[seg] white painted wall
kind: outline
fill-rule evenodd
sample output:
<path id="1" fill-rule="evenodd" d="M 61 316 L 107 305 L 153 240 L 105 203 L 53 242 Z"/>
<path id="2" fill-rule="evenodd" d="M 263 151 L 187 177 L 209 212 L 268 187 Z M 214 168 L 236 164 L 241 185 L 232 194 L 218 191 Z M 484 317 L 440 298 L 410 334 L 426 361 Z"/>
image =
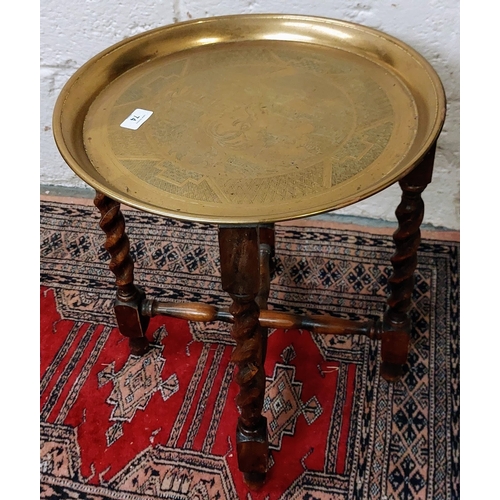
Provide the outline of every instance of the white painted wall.
<path id="1" fill-rule="evenodd" d="M 287 13 L 325 16 L 355 22 L 384 31 L 411 45 L 428 59 L 442 79 L 448 99 L 448 111 L 444 129 L 439 140 L 433 182 L 424 193 L 426 208 L 425 223 L 456 230 L 459 226 L 459 0 L 299 0 L 141 0 L 42 0 L 40 6 L 41 37 L 40 41 L 41 61 L 41 184 L 68 187 L 86 187 L 66 165 L 54 145 L 51 127 L 52 112 L 57 96 L 65 82 L 81 65 L 98 52 L 125 38 L 159 26 L 193 18 L 242 13 Z M 386 191 L 335 213 L 389 220 L 395 220 L 393 213 L 400 197 L 398 185 Z"/>

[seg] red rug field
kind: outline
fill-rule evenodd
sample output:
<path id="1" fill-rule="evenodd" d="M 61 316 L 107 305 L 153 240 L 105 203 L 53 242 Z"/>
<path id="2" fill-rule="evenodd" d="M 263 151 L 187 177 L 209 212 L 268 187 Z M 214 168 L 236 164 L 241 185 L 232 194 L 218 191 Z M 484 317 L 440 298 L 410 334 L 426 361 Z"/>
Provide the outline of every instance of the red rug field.
<path id="1" fill-rule="evenodd" d="M 230 357 L 233 345 L 227 324 L 198 324 L 161 317 L 152 318 L 147 334 L 154 346 L 143 358 L 129 357 L 127 343 L 116 329 L 112 308 L 115 291 L 95 207 L 44 200 L 41 205 L 41 499 L 136 500 L 319 499 L 419 499 L 446 500 L 459 498 L 459 375 L 458 246 L 457 242 L 424 239 L 421 248 L 412 315 L 414 329 L 408 368 L 402 381 L 392 386 L 379 377 L 379 345 L 364 338 L 321 336 L 298 330 L 270 332 L 266 368 L 268 383 L 265 405 L 271 447 L 268 480 L 260 492 L 248 492 L 237 469 L 234 439 L 237 411 L 234 401 L 237 391 Z M 389 235 L 303 224 L 277 226 L 277 271 L 271 287 L 270 308 L 301 313 L 334 313 L 348 319 L 380 314 L 384 309 L 393 244 Z M 222 306 L 230 304 L 219 283 L 216 227 L 171 221 L 133 211 L 124 212 L 136 267 L 136 281 L 150 297 L 171 301 L 203 301 Z"/>

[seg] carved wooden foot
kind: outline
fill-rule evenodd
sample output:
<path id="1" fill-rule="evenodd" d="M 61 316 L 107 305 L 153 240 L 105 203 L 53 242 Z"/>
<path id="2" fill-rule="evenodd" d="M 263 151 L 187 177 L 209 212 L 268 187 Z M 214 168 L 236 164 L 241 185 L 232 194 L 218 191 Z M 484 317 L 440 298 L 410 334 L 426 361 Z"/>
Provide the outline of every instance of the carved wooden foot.
<path id="1" fill-rule="evenodd" d="M 264 357 L 265 353 L 265 330 L 259 326 L 259 307 L 256 300 L 267 302 L 265 283 L 261 288 L 259 230 L 255 227 L 220 227 L 219 232 L 222 288 L 231 296 L 233 303 L 230 308 L 230 312 L 235 317 L 231 335 L 237 343 L 232 357 L 237 366 L 236 381 L 241 388 L 236 400 L 240 413 L 236 433 L 238 465 L 244 476 L 244 480 L 251 489 L 258 489 L 265 480 L 268 462 L 267 423 L 262 411 L 265 389 Z"/>
<path id="2" fill-rule="evenodd" d="M 417 266 L 417 252 L 420 242 L 420 227 L 424 213 L 424 205 L 421 195 L 427 185 L 431 182 L 435 150 L 434 145 L 417 167 L 400 181 L 402 192 L 402 199 L 396 211 L 396 215 L 399 225 L 393 236 L 396 250 L 391 260 L 393 267 L 393 273 L 389 280 L 390 290 L 390 295 L 388 299 L 388 308 L 383 319 L 383 327 L 381 351 L 382 359 L 381 375 L 388 381 L 397 381 L 403 373 L 403 368 L 407 360 L 411 331 L 411 322 L 408 314 L 411 304 L 411 300 L 414 284 L 414 272 Z"/>
<path id="3" fill-rule="evenodd" d="M 125 232 L 125 223 L 123 215 L 120 210 L 120 204 L 101 193 L 97 192 L 94 201 L 95 206 L 99 209 L 101 215 L 100 226 L 106 234 L 106 241 L 104 246 L 111 256 L 110 267 L 116 278 L 117 292 L 114 309 L 120 333 L 129 339 L 130 352 L 134 355 L 142 355 L 148 350 L 149 344 L 145 336 L 146 329 L 149 323 L 149 317 L 143 316 L 140 311 L 141 303 L 145 298 L 144 292 L 133 284 L 133 261 L 130 255 L 130 247 L 129 240 Z"/>

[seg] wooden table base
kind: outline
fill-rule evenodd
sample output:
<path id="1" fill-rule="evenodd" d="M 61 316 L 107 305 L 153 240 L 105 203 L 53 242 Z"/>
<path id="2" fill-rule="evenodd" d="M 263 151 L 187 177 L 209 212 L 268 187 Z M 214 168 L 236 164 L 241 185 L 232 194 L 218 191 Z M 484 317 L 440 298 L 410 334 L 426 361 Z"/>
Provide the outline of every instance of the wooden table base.
<path id="1" fill-rule="evenodd" d="M 115 309 L 118 327 L 121 333 L 129 339 L 131 354 L 141 355 L 148 349 L 145 333 L 151 316 L 166 315 L 193 321 L 224 321 L 232 324 L 231 334 L 236 343 L 232 358 L 237 367 L 236 380 L 240 390 L 236 400 L 240 413 L 236 431 L 238 464 L 250 489 L 257 489 L 264 483 L 268 467 L 267 421 L 262 415 L 266 379 L 264 369 L 268 328 L 292 329 L 301 328 L 320 334 L 337 335 L 363 335 L 373 340 L 381 340 L 381 375 L 388 381 L 395 382 L 401 377 L 407 358 L 411 335 L 410 309 L 424 207 L 421 194 L 431 180 L 435 150 L 434 146 L 414 170 L 400 181 L 402 199 L 396 211 L 398 227 L 394 234 L 395 252 L 391 260 L 393 272 L 389 280 L 390 294 L 387 301 L 388 307 L 382 319 L 368 319 L 364 321 L 351 321 L 327 315 L 303 316 L 267 310 L 267 305 L 274 259 L 274 228 L 273 224 L 219 226 L 219 240 L 222 288 L 232 297 L 232 305 L 226 310 L 199 303 L 169 303 L 146 298 L 144 292 L 133 283 L 133 265 L 123 216 L 119 204 L 99 192 L 94 201 L 101 214 L 100 226 L 106 234 L 105 247 L 111 255 L 110 268 L 116 278 L 117 291 Z"/>

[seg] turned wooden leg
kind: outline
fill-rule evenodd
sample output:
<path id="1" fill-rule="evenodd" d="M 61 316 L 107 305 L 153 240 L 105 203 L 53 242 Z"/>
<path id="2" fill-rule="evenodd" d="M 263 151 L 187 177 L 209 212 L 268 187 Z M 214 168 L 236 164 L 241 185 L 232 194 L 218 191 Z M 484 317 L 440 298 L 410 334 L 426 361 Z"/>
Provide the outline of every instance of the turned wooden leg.
<path id="1" fill-rule="evenodd" d="M 129 240 L 125 232 L 125 223 L 123 215 L 120 210 L 120 204 L 101 193 L 97 192 L 94 201 L 95 206 L 99 209 L 101 215 L 100 226 L 107 236 L 104 246 L 111 256 L 110 267 L 116 278 L 117 291 L 114 309 L 120 333 L 129 339 L 130 353 L 136 355 L 142 355 L 147 351 L 149 344 L 145 335 L 149 321 L 149 317 L 143 316 L 140 312 L 141 303 L 145 297 L 144 292 L 133 284 L 133 261 L 130 255 L 130 247 Z"/>
<path id="2" fill-rule="evenodd" d="M 259 232 L 257 227 L 226 227 L 219 228 L 219 237 L 222 287 L 231 297 L 233 301 L 229 312 L 234 315 L 234 323 L 231 334 L 237 343 L 232 358 L 237 367 L 236 381 L 240 387 L 236 402 L 240 411 L 236 433 L 236 443 L 239 469 L 243 472 L 245 482 L 252 489 L 257 489 L 264 483 L 267 471 L 268 455 L 267 422 L 262 412 L 265 389 L 264 355 L 265 345 L 263 330 L 259 325 L 259 307 L 255 301 L 260 292 L 260 301 L 265 293 L 261 291 Z"/>
<path id="3" fill-rule="evenodd" d="M 396 250 L 391 259 L 393 267 L 393 273 L 389 280 L 390 292 L 387 309 L 383 319 L 383 327 L 381 351 L 382 359 L 381 375 L 387 380 L 392 381 L 398 380 L 402 374 L 404 366 L 407 360 L 411 331 L 411 325 L 408 313 L 411 306 L 411 301 L 414 284 L 414 272 L 417 266 L 417 252 L 420 242 L 420 227 L 424 213 L 424 205 L 421 195 L 427 185 L 431 182 L 435 151 L 435 144 L 416 168 L 400 181 L 402 192 L 402 199 L 396 211 L 396 215 L 399 225 L 393 236 Z"/>

